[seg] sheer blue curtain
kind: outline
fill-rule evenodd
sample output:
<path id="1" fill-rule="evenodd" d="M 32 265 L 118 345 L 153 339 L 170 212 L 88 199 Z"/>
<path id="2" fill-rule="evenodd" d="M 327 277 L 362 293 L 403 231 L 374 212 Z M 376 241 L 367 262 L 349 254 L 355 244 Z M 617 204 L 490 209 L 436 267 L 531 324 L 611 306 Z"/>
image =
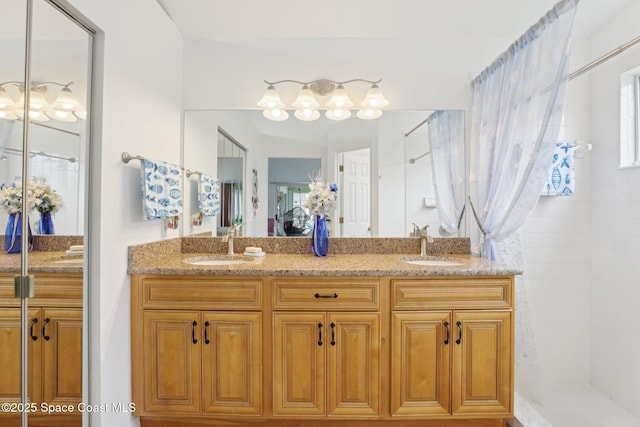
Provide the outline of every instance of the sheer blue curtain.
<path id="1" fill-rule="evenodd" d="M 464 111 L 450 111 L 442 110 L 435 112 L 428 117 L 427 121 L 429 142 L 431 151 L 432 173 L 435 190 L 436 204 L 441 224 L 440 229 L 440 235 L 450 235 L 458 232 L 464 211 L 465 203 L 465 182 L 464 175 L 465 171 L 464 146 Z"/>
<path id="2" fill-rule="evenodd" d="M 535 206 L 548 173 L 561 122 L 567 81 L 572 27 L 578 0 L 562 0 L 473 81 L 472 86 L 473 95 L 471 125 L 470 200 L 479 231 L 476 248 L 484 258 L 503 261 L 499 255 L 506 252 L 500 246 L 518 231 Z"/>

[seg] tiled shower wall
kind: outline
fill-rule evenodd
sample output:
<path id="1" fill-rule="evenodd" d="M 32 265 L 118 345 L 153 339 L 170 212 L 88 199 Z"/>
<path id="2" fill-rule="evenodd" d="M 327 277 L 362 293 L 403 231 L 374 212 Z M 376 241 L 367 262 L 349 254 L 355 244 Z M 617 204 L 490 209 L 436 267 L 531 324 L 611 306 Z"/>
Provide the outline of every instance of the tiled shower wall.
<path id="1" fill-rule="evenodd" d="M 620 112 L 619 90 L 621 73 L 640 65 L 640 44 L 569 83 L 563 140 L 593 145 L 593 151 L 579 150 L 575 163 L 577 187 L 575 197 L 542 197 L 524 228 L 525 260 L 524 285 L 527 291 L 533 329 L 533 344 L 537 386 L 547 388 L 589 384 L 636 415 L 640 415 L 640 325 L 635 318 L 640 309 L 640 168 L 622 169 L 618 167 L 619 152 Z M 640 2 L 630 2 L 627 8 L 591 39 L 586 52 L 574 50 L 572 70 L 638 36 L 635 17 L 640 16 Z"/>
<path id="2" fill-rule="evenodd" d="M 597 149 L 592 156 L 592 232 L 591 236 L 592 268 L 590 359 L 590 381 L 593 386 L 636 415 L 640 416 L 640 324 L 637 320 L 637 314 L 640 310 L 640 168 L 619 169 L 620 98 L 620 74 L 640 65 L 640 44 L 593 70 L 590 74 L 591 136 Z M 640 14 L 640 2 L 632 1 L 620 15 L 607 26 L 601 29 L 592 40 L 592 48 L 599 55 L 638 36 L 637 18 Z"/>

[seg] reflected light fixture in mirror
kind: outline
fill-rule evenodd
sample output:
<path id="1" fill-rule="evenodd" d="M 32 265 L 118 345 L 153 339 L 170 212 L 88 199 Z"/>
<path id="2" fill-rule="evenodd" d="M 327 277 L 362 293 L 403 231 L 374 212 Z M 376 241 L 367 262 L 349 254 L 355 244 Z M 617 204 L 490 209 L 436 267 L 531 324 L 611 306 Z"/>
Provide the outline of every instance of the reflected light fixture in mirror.
<path id="1" fill-rule="evenodd" d="M 360 105 L 361 109 L 357 112 L 357 117 L 367 120 L 379 118 L 382 114 L 381 110 L 390 104 L 384 96 L 378 85 L 382 80 L 372 81 L 361 79 L 356 79 L 340 82 L 324 79 L 307 82 L 292 80 L 283 80 L 275 82 L 264 81 L 269 85 L 262 98 L 257 105 L 263 109 L 263 116 L 270 120 L 279 121 L 285 120 L 289 117 L 285 105 L 274 85 L 285 83 L 294 83 L 302 86 L 295 100 L 290 106 L 295 109 L 294 115 L 298 119 L 304 121 L 313 121 L 320 117 L 319 108 L 326 110 L 325 115 L 328 119 L 337 121 L 348 119 L 352 114 L 350 109 L 354 105 L 344 85 L 355 82 L 364 82 L 371 85 Z M 331 96 L 323 107 L 319 99 Z"/>
<path id="2" fill-rule="evenodd" d="M 73 82 L 66 83 L 66 84 L 54 82 L 33 82 L 31 85 L 29 116 L 31 120 L 43 122 L 52 119 L 64 122 L 75 122 L 78 118 L 86 120 L 86 111 L 72 92 L 70 88 Z M 12 81 L 0 83 L 0 118 L 8 120 L 15 120 L 24 116 L 24 86 L 22 82 Z M 52 103 L 47 98 L 49 88 L 56 88 L 61 87 Z M 18 100 L 14 101 L 14 97 L 7 89 L 14 88 L 15 94 Z"/>

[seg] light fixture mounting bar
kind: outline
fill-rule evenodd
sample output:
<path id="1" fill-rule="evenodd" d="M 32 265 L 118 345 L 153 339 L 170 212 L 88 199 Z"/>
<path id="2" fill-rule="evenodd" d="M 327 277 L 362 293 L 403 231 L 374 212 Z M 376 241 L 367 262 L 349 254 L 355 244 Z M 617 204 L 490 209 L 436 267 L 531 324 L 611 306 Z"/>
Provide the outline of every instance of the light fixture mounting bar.
<path id="1" fill-rule="evenodd" d="M 343 84 L 341 85 L 347 84 L 353 82 L 363 82 L 371 84 L 376 84 L 380 83 L 383 79 L 378 79 L 377 81 L 373 81 L 364 79 L 354 79 L 343 81 L 336 81 L 328 79 L 318 79 L 306 82 L 296 80 L 288 79 L 272 82 L 265 80 L 263 81 L 269 85 L 275 85 L 283 83 L 294 83 L 302 85 L 310 85 L 314 83 L 325 82 L 331 83 L 337 85 Z"/>

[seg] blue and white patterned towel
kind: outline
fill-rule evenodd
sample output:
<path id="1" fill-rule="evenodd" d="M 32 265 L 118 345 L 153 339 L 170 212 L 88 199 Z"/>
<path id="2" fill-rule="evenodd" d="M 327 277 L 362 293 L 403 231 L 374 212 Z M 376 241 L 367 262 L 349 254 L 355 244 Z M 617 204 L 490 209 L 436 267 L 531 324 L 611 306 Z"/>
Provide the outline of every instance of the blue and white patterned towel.
<path id="1" fill-rule="evenodd" d="M 198 205 L 201 212 L 205 215 L 209 216 L 218 215 L 220 212 L 220 181 L 211 176 L 201 172 L 200 177 L 198 191 Z"/>
<path id="2" fill-rule="evenodd" d="M 575 173 L 573 165 L 574 153 L 578 146 L 574 144 L 562 143 L 557 143 L 554 154 L 553 153 L 551 172 L 541 194 L 544 195 L 557 195 L 568 196 L 575 194 Z"/>
<path id="3" fill-rule="evenodd" d="M 181 215 L 183 211 L 182 186 L 182 174 L 180 166 L 168 162 L 145 159 L 142 162 L 142 174 L 141 178 L 142 182 L 142 198 L 144 217 L 145 220 L 156 219 Z"/>

